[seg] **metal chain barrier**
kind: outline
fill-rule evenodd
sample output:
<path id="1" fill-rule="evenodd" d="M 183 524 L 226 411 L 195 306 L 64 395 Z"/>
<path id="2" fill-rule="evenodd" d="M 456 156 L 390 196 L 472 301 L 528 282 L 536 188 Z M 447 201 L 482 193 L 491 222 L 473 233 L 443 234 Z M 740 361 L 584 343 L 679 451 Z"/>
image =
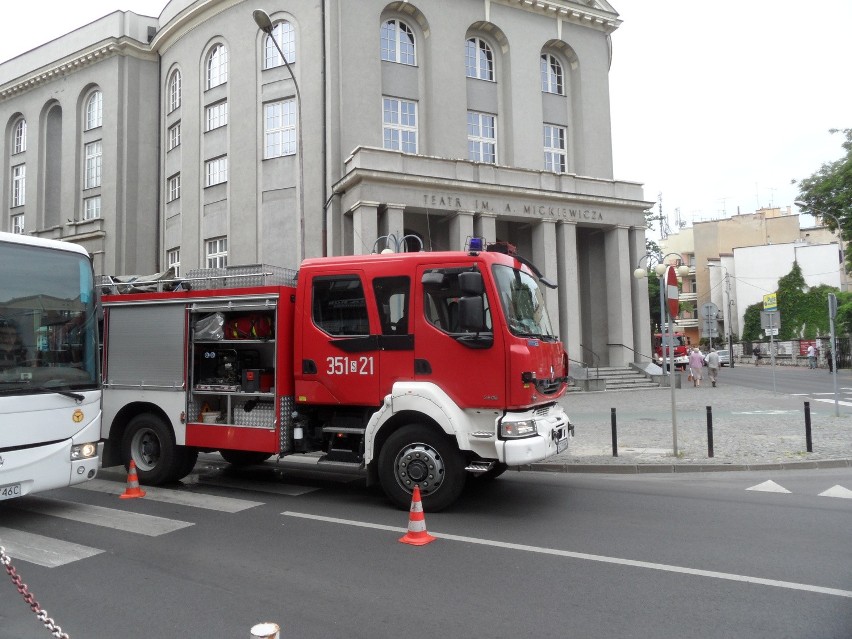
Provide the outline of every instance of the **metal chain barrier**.
<path id="1" fill-rule="evenodd" d="M 45 626 L 51 633 L 53 637 L 60 639 L 70 639 L 68 634 L 63 632 L 60 626 L 56 625 L 55 621 L 47 615 L 46 611 L 42 609 L 40 605 L 29 591 L 27 585 L 23 583 L 15 568 L 11 564 L 11 558 L 7 555 L 3 546 L 0 546 L 0 561 L 4 566 L 12 581 L 20 594 L 36 616 Z"/>

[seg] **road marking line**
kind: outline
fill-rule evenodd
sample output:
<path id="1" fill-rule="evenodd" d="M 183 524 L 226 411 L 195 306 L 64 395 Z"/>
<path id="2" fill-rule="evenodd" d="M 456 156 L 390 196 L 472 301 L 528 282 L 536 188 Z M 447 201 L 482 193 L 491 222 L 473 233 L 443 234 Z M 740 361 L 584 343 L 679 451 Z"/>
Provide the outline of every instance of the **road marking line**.
<path id="1" fill-rule="evenodd" d="M 287 496 L 299 496 L 319 490 L 319 488 L 292 484 L 253 481 L 221 477 L 213 475 L 200 475 L 196 483 L 199 485 L 205 485 L 248 490 L 258 492 L 282 495 Z"/>
<path id="2" fill-rule="evenodd" d="M 734 581 L 843 597 L 852 599 L 852 591 L 800 583 L 770 579 L 649 562 L 570 551 L 447 534 L 430 531 L 431 535 L 438 538 L 461 542 L 570 558 L 649 569 L 654 570 Z M 408 528 L 396 527 L 288 511 L 284 511 L 281 515 L 332 523 L 405 533 Z"/>
<path id="3" fill-rule="evenodd" d="M 45 567 L 52 568 L 90 557 L 104 552 L 103 550 L 22 531 L 0 527 L 0 545 L 4 546 L 10 557 Z"/>
<path id="4" fill-rule="evenodd" d="M 833 497 L 840 498 L 852 499 L 852 491 L 843 487 L 839 485 L 836 485 L 831 488 L 819 494 L 819 496 Z"/>
<path id="5" fill-rule="evenodd" d="M 170 489 L 166 489 L 148 486 L 143 486 L 146 494 L 144 499 L 230 513 L 235 513 L 264 504 L 262 502 L 258 502 Z M 74 486 L 74 488 L 119 495 L 123 493 L 125 487 L 116 482 L 96 479 Z"/>
<path id="6" fill-rule="evenodd" d="M 17 509 L 80 522 L 154 537 L 194 525 L 193 523 L 104 507 L 63 501 L 40 497 L 25 497 L 11 505 Z"/>
<path id="7" fill-rule="evenodd" d="M 768 480 L 760 484 L 744 489 L 751 491 L 771 492 L 778 493 L 785 493 L 789 494 L 791 492 L 778 484 L 771 480 Z"/>
<path id="8" fill-rule="evenodd" d="M 830 399 L 814 398 L 813 401 L 823 402 L 828 403 L 834 403 L 834 399 Z M 850 407 L 848 406 L 852 406 L 852 402 L 846 401 L 838 401 L 837 403 L 840 405 Z"/>

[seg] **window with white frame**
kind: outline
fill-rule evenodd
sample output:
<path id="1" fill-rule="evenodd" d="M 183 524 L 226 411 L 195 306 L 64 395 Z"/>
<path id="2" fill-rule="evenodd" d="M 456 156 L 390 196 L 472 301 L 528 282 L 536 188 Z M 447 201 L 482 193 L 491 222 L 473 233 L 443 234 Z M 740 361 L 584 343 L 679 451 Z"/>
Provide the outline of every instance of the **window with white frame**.
<path id="1" fill-rule="evenodd" d="M 89 220 L 101 218 L 101 196 L 95 196 L 93 197 L 85 198 L 83 202 L 83 220 Z"/>
<path id="2" fill-rule="evenodd" d="M 228 53 L 226 48 L 223 44 L 218 44 L 213 47 L 208 56 L 206 64 L 206 89 L 210 89 L 225 83 L 228 79 Z"/>
<path id="3" fill-rule="evenodd" d="M 181 144 L 181 123 L 179 122 L 168 128 L 168 150 L 172 150 Z"/>
<path id="4" fill-rule="evenodd" d="M 383 23 L 381 29 L 381 60 L 410 65 L 416 65 L 415 48 L 415 40 L 413 31 L 407 24 L 399 20 L 392 19 Z"/>
<path id="5" fill-rule="evenodd" d="M 490 81 L 494 81 L 494 60 L 491 48 L 485 41 L 477 37 L 473 37 L 466 40 L 466 77 Z"/>
<path id="6" fill-rule="evenodd" d="M 181 180 L 180 172 L 168 178 L 167 189 L 168 193 L 167 198 L 167 202 L 171 202 L 180 198 Z"/>
<path id="7" fill-rule="evenodd" d="M 10 224 L 10 229 L 12 233 L 17 234 L 23 234 L 25 230 L 24 227 L 24 215 L 22 214 L 11 215 Z"/>
<path id="8" fill-rule="evenodd" d="M 223 268 L 227 266 L 228 261 L 227 238 L 222 237 L 211 239 L 206 241 L 206 264 L 207 268 Z"/>
<path id="9" fill-rule="evenodd" d="M 86 189 L 98 187 L 101 185 L 102 164 L 102 145 L 101 140 L 85 144 L 84 187 Z"/>
<path id="10" fill-rule="evenodd" d="M 12 207 L 23 206 L 25 202 L 26 172 L 26 165 L 23 164 L 12 167 L 11 204 Z"/>
<path id="11" fill-rule="evenodd" d="M 542 92 L 561 95 L 565 95 L 562 65 L 557 58 L 550 54 L 542 54 L 540 59 L 541 87 Z"/>
<path id="12" fill-rule="evenodd" d="M 89 96 L 86 102 L 85 117 L 85 126 L 84 130 L 88 130 L 103 126 L 103 93 L 99 90 L 94 90 Z"/>
<path id="13" fill-rule="evenodd" d="M 279 46 L 285 55 L 287 63 L 292 64 L 295 62 L 295 31 L 291 23 L 287 21 L 281 21 L 274 25 L 271 35 L 267 35 L 265 39 L 264 56 L 264 69 L 269 69 L 285 64 L 274 42 L 277 42 Z"/>
<path id="14" fill-rule="evenodd" d="M 14 125 L 13 133 L 12 154 L 20 153 L 26 151 L 26 136 L 27 126 L 25 118 L 20 118 Z"/>
<path id="15" fill-rule="evenodd" d="M 204 131 L 209 131 L 226 125 L 228 120 L 228 104 L 226 100 L 206 107 L 205 114 L 206 127 Z"/>
<path id="16" fill-rule="evenodd" d="M 221 157 L 209 160 L 205 164 L 206 181 L 205 184 L 207 187 L 226 182 L 228 178 L 228 167 L 227 156 L 223 156 Z"/>
<path id="17" fill-rule="evenodd" d="M 180 277 L 180 247 L 174 248 L 167 251 L 167 269 L 174 269 L 174 277 Z"/>
<path id="18" fill-rule="evenodd" d="M 560 173 L 565 173 L 567 165 L 567 157 L 566 142 L 567 136 L 565 127 L 545 124 L 543 128 L 544 146 L 544 158 L 545 170 Z"/>
<path id="19" fill-rule="evenodd" d="M 417 132 L 417 102 L 410 101 L 387 97 L 383 97 L 383 148 L 408 153 L 416 153 L 418 137 Z"/>
<path id="20" fill-rule="evenodd" d="M 168 99 L 169 113 L 181 106 L 181 75 L 180 71 L 176 69 L 171 74 L 168 84 Z"/>
<path id="21" fill-rule="evenodd" d="M 468 159 L 472 161 L 496 164 L 497 159 L 496 146 L 496 116 L 487 114 L 469 111 L 467 115 L 468 141 Z"/>
<path id="22" fill-rule="evenodd" d="M 264 158 L 267 159 L 296 154 L 296 108 L 294 98 L 278 102 L 269 103 L 264 106 L 264 119 L 265 145 Z"/>

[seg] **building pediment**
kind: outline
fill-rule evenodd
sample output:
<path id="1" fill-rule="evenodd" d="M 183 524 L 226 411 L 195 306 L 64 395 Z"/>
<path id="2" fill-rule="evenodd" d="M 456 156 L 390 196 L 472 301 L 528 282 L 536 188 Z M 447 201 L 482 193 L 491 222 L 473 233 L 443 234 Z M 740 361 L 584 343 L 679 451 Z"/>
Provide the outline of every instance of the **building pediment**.
<path id="1" fill-rule="evenodd" d="M 491 0 L 501 4 L 530 11 L 537 12 L 577 24 L 600 30 L 608 34 L 616 30 L 621 24 L 617 13 L 610 3 L 603 0 L 578 0 L 574 1 L 562 0 Z"/>

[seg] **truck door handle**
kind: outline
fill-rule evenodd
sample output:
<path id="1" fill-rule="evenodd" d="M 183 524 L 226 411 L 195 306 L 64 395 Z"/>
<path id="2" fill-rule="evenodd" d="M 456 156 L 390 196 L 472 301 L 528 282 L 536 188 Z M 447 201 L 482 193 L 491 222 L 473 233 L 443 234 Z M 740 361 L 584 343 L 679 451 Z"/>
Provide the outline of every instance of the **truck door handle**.
<path id="1" fill-rule="evenodd" d="M 303 359 L 302 366 L 302 374 L 317 374 L 318 370 L 316 365 L 314 361 L 309 359 Z"/>
<path id="2" fill-rule="evenodd" d="M 415 374 L 431 374 L 432 370 L 431 366 L 428 360 L 422 359 L 415 359 L 414 366 Z"/>

